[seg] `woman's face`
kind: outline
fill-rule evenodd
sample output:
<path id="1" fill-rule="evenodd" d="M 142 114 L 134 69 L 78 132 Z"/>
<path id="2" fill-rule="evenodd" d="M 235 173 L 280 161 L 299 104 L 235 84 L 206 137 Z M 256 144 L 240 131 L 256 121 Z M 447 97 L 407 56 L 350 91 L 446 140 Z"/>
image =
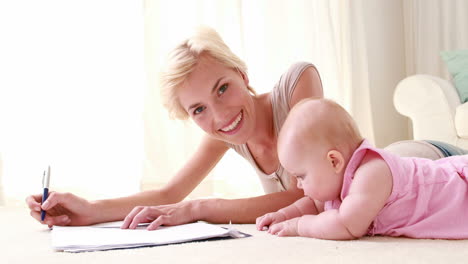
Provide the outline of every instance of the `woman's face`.
<path id="1" fill-rule="evenodd" d="M 255 127 L 255 113 L 253 97 L 247 90 L 248 80 L 247 76 L 234 69 L 226 67 L 208 55 L 201 55 L 195 68 L 189 75 L 183 84 L 179 89 L 178 94 L 181 105 L 198 126 L 213 137 L 234 144 L 245 144 L 253 132 Z"/>

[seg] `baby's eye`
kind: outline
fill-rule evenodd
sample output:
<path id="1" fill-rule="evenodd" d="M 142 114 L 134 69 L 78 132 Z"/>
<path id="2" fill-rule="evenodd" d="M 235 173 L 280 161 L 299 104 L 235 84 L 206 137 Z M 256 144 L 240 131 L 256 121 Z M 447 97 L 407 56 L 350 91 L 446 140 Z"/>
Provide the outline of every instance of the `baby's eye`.
<path id="1" fill-rule="evenodd" d="M 194 115 L 200 114 L 203 110 L 204 112 L 205 107 L 203 106 L 199 106 L 201 107 L 197 107 L 193 112 Z"/>
<path id="2" fill-rule="evenodd" d="M 228 88 L 228 85 L 227 84 L 223 84 L 218 90 L 218 95 L 220 95 L 224 93 Z"/>

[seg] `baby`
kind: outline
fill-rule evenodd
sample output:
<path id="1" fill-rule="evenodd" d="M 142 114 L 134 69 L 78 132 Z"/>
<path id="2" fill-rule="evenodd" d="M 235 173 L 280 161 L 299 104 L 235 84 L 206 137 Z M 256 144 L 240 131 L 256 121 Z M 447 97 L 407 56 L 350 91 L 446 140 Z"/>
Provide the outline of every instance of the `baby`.
<path id="1" fill-rule="evenodd" d="M 257 219 L 257 229 L 264 230 L 268 228 L 268 232 L 280 236 L 302 236 L 337 240 L 356 239 L 366 235 L 404 236 L 415 238 L 430 238 L 463 239 L 468 238 L 468 183 L 466 177 L 468 173 L 468 155 L 450 157 L 434 161 L 420 158 L 402 158 L 373 147 L 368 141 L 362 138 L 356 125 L 351 116 L 335 102 L 325 99 L 305 99 L 292 109 L 283 126 L 278 139 L 278 149 L 279 159 L 284 168 L 297 179 L 297 186 L 304 190 L 305 197 L 291 205 Z"/>

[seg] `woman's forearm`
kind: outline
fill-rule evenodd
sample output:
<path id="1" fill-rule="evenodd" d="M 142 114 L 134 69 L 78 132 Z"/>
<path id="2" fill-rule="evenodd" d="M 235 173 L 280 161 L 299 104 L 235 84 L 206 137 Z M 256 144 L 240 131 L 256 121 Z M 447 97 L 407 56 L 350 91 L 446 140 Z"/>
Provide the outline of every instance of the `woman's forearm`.
<path id="1" fill-rule="evenodd" d="M 226 199 L 204 199 L 192 201 L 193 205 L 192 209 L 195 220 L 202 220 L 214 223 L 229 223 L 230 221 L 233 223 L 255 223 L 256 218 L 270 212 L 276 211 L 293 203 L 304 196 L 301 190 L 294 189 L 282 192 L 279 192 L 251 198 L 237 199 L 230 200 Z"/>
<path id="2" fill-rule="evenodd" d="M 287 191 L 269 194 L 261 196 L 241 199 L 204 199 L 188 201 L 193 220 L 202 220 L 214 223 L 229 223 L 230 221 L 234 223 L 255 223 L 256 218 L 266 213 L 276 211 L 293 203 L 304 196 L 302 191 L 297 189 Z M 90 222 L 94 223 L 123 220 L 134 207 L 139 206 L 149 206 L 173 204 L 181 201 L 180 198 L 165 192 L 163 188 L 162 190 L 152 190 L 138 193 L 125 197 L 99 200 L 91 202 L 92 211 L 95 214 Z"/>
<path id="3" fill-rule="evenodd" d="M 96 200 L 91 202 L 92 211 L 94 211 L 96 215 L 92 222 L 98 223 L 102 222 L 123 220 L 132 209 L 137 206 L 151 206 L 169 204 L 175 203 L 181 200 L 166 194 L 163 190 L 149 190 L 134 194 L 129 196 L 109 199 Z"/>

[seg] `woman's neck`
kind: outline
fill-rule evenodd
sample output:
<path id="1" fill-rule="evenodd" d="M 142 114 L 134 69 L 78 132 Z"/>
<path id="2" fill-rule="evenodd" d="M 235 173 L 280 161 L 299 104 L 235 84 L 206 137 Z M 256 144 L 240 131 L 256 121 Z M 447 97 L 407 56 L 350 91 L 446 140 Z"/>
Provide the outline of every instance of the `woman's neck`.
<path id="1" fill-rule="evenodd" d="M 252 145 L 267 145 L 276 144 L 276 137 L 277 137 L 274 126 L 273 117 L 272 107 L 270 97 L 270 93 L 265 93 L 258 96 L 254 98 L 256 111 L 255 129 L 253 134 L 247 142 L 247 144 Z"/>

